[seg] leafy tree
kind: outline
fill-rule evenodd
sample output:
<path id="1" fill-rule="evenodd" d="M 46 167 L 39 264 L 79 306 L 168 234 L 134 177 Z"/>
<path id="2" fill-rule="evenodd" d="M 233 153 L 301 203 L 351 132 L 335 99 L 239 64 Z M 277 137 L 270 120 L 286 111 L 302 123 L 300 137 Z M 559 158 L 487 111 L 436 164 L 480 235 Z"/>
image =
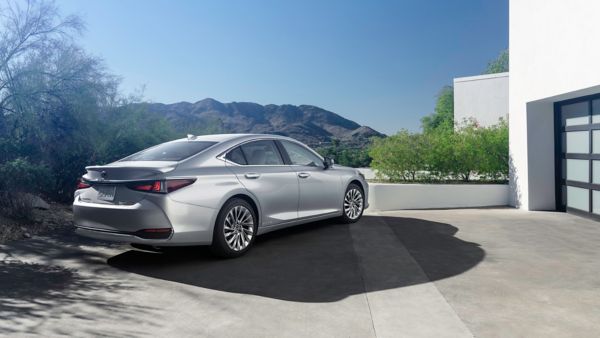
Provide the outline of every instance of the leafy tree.
<path id="1" fill-rule="evenodd" d="M 505 72 L 509 72 L 509 50 L 508 49 L 501 51 L 497 58 L 489 62 L 485 71 L 484 74 L 491 74 Z"/>
<path id="2" fill-rule="evenodd" d="M 53 2 L 33 1 L 23 2 L 9 2 L 2 7 L 0 45 L 0 190 L 13 191 L 17 189 L 32 192 L 38 192 L 56 200 L 66 201 L 71 198 L 74 185 L 86 165 L 101 162 L 108 162 L 154 144 L 174 138 L 174 134 L 163 117 L 148 115 L 142 107 L 136 107 L 119 95 L 117 78 L 107 72 L 101 60 L 89 55 L 75 43 L 74 39 L 84 26 L 80 19 L 73 16 L 61 17 Z"/>
<path id="3" fill-rule="evenodd" d="M 454 129 L 454 117 L 453 86 L 444 86 L 437 96 L 435 109 L 433 114 L 426 116 L 421 119 L 422 130 L 427 133 L 437 131 L 446 131 Z M 509 72 L 509 52 L 507 48 L 506 50 L 501 51 L 497 58 L 489 62 L 484 73 L 489 74 L 504 72 Z"/>
<path id="4" fill-rule="evenodd" d="M 51 59 L 56 56 L 57 45 L 61 49 L 69 41 L 71 36 L 80 32 L 83 28 L 83 24 L 79 18 L 75 16 L 61 18 L 56 7 L 51 3 L 47 2 L 27 1 L 23 7 L 18 2 L 8 1 L 0 10 L 4 14 L 0 22 L 2 34 L 0 38 L 0 113 L 0 118 L 10 114 L 19 114 L 19 104 L 24 100 L 28 101 L 53 97 L 62 80 L 67 80 L 70 75 L 48 67 L 41 67 L 39 60 Z M 48 80 L 45 87 L 37 86 L 31 84 L 40 84 L 42 79 Z M 23 87 L 24 83 L 30 86 Z"/>
<path id="5" fill-rule="evenodd" d="M 152 114 L 147 111 L 145 104 L 125 104 L 125 103 L 105 113 L 106 119 L 102 125 L 105 130 L 103 134 L 111 136 L 106 140 L 100 143 L 97 149 L 96 157 L 91 160 L 99 164 L 112 162 L 153 145 L 177 138 L 178 134 L 173 129 L 171 125 L 162 117 L 156 114 Z"/>
<path id="6" fill-rule="evenodd" d="M 453 129 L 454 123 L 454 107 L 453 86 L 445 86 L 438 94 L 435 109 L 433 114 L 426 116 L 421 119 L 422 129 L 426 133 L 437 131 L 448 131 Z"/>

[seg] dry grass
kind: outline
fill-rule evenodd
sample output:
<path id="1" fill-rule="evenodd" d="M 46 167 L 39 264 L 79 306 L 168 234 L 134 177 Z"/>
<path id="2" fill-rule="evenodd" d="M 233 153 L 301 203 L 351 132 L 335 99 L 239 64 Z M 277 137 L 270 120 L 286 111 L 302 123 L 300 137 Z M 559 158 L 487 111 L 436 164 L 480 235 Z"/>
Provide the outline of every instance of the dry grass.
<path id="1" fill-rule="evenodd" d="M 0 214 L 0 243 L 4 243 L 13 240 L 31 237 L 33 235 L 40 234 L 54 229 L 71 226 L 72 224 L 72 214 L 69 206 L 58 204 L 50 204 L 50 209 L 45 210 L 30 208 L 27 217 L 21 217 L 17 218 L 11 217 L 4 213 Z"/>
<path id="2" fill-rule="evenodd" d="M 19 222 L 9 219 L 0 215 L 0 243 L 6 242 L 10 240 L 24 237 L 24 232 Z"/>
<path id="3" fill-rule="evenodd" d="M 32 212 L 34 203 L 34 199 L 33 195 L 19 192 L 0 191 L 0 215 L 1 215 L 7 218 L 22 221 L 31 221 L 33 214 Z"/>

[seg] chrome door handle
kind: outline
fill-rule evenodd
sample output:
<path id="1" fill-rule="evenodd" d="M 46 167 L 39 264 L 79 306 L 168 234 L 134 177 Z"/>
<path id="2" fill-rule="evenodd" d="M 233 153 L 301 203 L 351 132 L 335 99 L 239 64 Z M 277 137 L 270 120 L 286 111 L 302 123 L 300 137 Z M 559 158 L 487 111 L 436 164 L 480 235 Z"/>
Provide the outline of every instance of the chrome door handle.
<path id="1" fill-rule="evenodd" d="M 304 172 L 300 172 L 302 173 L 298 173 L 298 177 L 302 178 L 306 178 L 310 177 L 310 173 Z"/>
<path id="2" fill-rule="evenodd" d="M 247 179 L 256 179 L 260 177 L 260 174 L 258 173 L 246 173 L 245 176 Z"/>

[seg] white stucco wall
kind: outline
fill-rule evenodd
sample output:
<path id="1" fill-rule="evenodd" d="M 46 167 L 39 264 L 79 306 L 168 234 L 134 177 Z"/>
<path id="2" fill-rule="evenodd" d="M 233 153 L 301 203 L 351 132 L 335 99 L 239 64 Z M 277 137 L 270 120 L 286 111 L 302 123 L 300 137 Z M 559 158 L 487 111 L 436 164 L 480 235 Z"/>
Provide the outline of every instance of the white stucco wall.
<path id="1" fill-rule="evenodd" d="M 496 184 L 403 184 L 369 183 L 369 210 L 378 211 L 383 211 L 407 209 L 461 208 L 473 207 L 507 206 L 509 199 L 509 189 L 508 185 Z"/>
<path id="2" fill-rule="evenodd" d="M 376 178 L 376 174 L 374 170 L 370 168 L 357 168 L 365 177 L 367 180 L 371 180 Z"/>
<path id="3" fill-rule="evenodd" d="M 454 79 L 454 119 L 456 123 L 461 123 L 464 119 L 473 118 L 482 126 L 489 126 L 498 123 L 500 118 L 508 117 L 509 73 L 499 73 L 497 74 L 491 74 L 457 78 Z"/>
<path id="4" fill-rule="evenodd" d="M 510 54 L 509 107 L 510 116 L 509 121 L 511 168 L 511 203 L 524 209 L 533 210 L 555 210 L 554 177 L 553 102 L 600 92 L 600 26 L 596 20 L 600 11 L 600 1 L 584 0 L 510 0 L 509 46 Z"/>

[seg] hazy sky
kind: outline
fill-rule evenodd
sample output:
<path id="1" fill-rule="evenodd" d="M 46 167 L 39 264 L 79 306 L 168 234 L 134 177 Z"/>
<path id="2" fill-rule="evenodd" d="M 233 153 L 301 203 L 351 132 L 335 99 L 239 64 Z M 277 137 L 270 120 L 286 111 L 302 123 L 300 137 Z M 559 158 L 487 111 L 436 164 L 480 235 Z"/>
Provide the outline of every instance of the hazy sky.
<path id="1" fill-rule="evenodd" d="M 310 104 L 319 106 L 388 134 L 404 128 L 418 131 L 421 117 L 432 112 L 437 92 L 455 77 L 480 74 L 485 68 L 486 64 L 508 45 L 508 0 L 481 0 L 341 1 L 319 0 L 186 1 L 110 0 L 97 1 L 59 0 L 58 4 L 64 14 L 79 13 L 87 23 L 87 29 L 81 41 L 88 51 L 103 58 L 111 71 L 123 77 L 123 90 L 129 93 L 145 84 L 145 97 L 151 101 L 169 103 L 184 101 L 192 102 L 209 97 L 225 102 L 236 101 L 249 101 L 265 104 Z"/>

